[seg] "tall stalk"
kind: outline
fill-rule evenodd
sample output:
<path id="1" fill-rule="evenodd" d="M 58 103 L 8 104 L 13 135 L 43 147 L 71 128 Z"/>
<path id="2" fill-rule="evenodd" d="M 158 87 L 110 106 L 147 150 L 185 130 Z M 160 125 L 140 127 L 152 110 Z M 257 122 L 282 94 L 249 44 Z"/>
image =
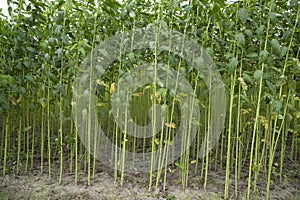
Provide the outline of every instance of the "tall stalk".
<path id="1" fill-rule="evenodd" d="M 88 116 L 87 139 L 88 137 L 87 143 L 88 147 L 87 148 L 87 153 L 88 175 L 87 179 L 88 178 L 87 184 L 90 185 L 91 183 L 91 140 L 92 131 L 96 131 L 94 129 L 94 127 L 92 127 L 92 118 L 96 117 L 94 116 L 92 116 L 92 110 L 94 106 L 93 104 L 92 106 L 92 96 L 95 94 L 92 94 L 93 89 L 91 88 L 94 87 L 94 84 L 92 79 L 93 75 L 93 70 L 94 66 L 92 65 L 93 61 L 93 55 L 91 54 L 89 58 L 90 59 L 89 74 L 90 79 L 89 80 L 89 100 L 88 111 L 89 109 Z M 94 29 L 93 38 L 91 43 L 92 48 L 96 47 L 95 46 L 96 35 L 97 31 L 96 31 L 99 8 L 97 10 L 94 17 L 94 19 L 95 17 L 93 31 Z M 97 133 L 92 133 L 95 134 Z"/>
<path id="2" fill-rule="evenodd" d="M 40 138 L 41 136 L 40 145 L 40 172 L 43 173 L 44 165 L 44 147 L 45 133 L 44 135 L 45 131 L 45 108 L 44 108 L 45 106 L 43 100 L 41 102 L 42 109 L 41 107 L 42 111 L 41 114 L 41 126 L 40 135 L 41 133 Z"/>
<path id="3" fill-rule="evenodd" d="M 231 159 L 230 155 L 231 151 L 231 140 L 232 126 L 233 108 L 234 93 L 235 87 L 236 74 L 236 70 L 234 70 L 234 74 L 231 74 L 231 79 L 230 96 L 229 115 L 228 125 L 228 129 L 227 148 L 226 171 L 225 184 L 224 199 L 226 199 L 228 198 L 229 184 L 229 179 Z"/>
<path id="4" fill-rule="evenodd" d="M 63 79 L 64 77 L 63 71 L 66 64 L 65 56 L 64 52 L 65 50 L 65 46 L 63 41 L 61 41 L 61 47 L 60 45 L 61 53 L 61 60 L 59 72 L 59 90 L 60 88 L 59 95 L 59 114 L 58 112 L 59 120 L 59 126 L 58 130 L 59 134 L 59 140 L 60 147 L 59 145 L 60 159 L 59 178 L 59 184 L 63 183 L 62 182 L 63 168 L 63 160 L 64 162 L 63 153 L 63 143 L 64 131 L 63 126 L 64 128 L 65 114 L 64 105 L 65 101 L 64 100 L 63 93 L 65 89 L 66 88 L 62 87 L 64 83 Z M 65 11 L 60 11 L 63 12 L 62 20 L 62 33 L 60 34 L 64 35 L 65 33 L 67 16 L 68 14 L 68 9 L 65 9 Z"/>
<path id="5" fill-rule="evenodd" d="M 248 177 L 248 182 L 247 199 L 250 199 L 251 187 L 252 172 L 253 162 L 253 156 L 255 140 L 257 135 L 257 131 L 259 120 L 260 111 L 261 107 L 261 100 L 263 84 L 263 76 L 261 76 L 259 82 L 259 86 L 258 93 L 256 110 L 255 121 L 253 126 L 253 130 L 251 143 L 250 156 L 249 164 Z M 269 37 L 270 19 L 271 18 L 268 18 L 267 25 L 265 40 L 264 45 L 264 51 L 267 51 L 267 46 Z M 262 75 L 264 73 L 265 63 L 266 62 L 263 62 L 261 67 L 261 71 Z M 273 0 L 269 8 L 269 12 L 271 12 L 273 3 Z M 258 163 L 254 163 L 254 167 L 256 164 Z"/>
<path id="6" fill-rule="evenodd" d="M 19 116 L 19 121 L 18 136 L 18 140 L 17 155 L 17 173 L 19 173 L 20 160 L 21 146 L 21 142 L 22 138 L 21 140 L 22 125 L 22 115 Z"/>
<path id="7" fill-rule="evenodd" d="M 240 127 L 242 123 L 240 119 L 241 115 L 240 116 L 241 110 L 241 94 L 243 89 L 243 91 L 247 90 L 247 86 L 243 79 L 242 78 L 242 73 L 243 63 L 242 60 L 240 65 L 239 72 L 239 76 L 238 80 L 240 81 L 239 84 L 238 90 L 237 111 L 236 133 L 235 140 L 235 196 L 238 196 L 238 181 L 240 177 L 241 165 L 241 148 L 240 131 Z M 242 49 L 241 55 L 243 55 L 243 51 Z"/>
<path id="8" fill-rule="evenodd" d="M 153 167 L 155 164 L 157 158 L 154 156 L 156 156 L 155 151 L 155 135 L 156 135 L 155 131 L 157 126 L 156 121 L 156 115 L 157 113 L 155 103 L 156 103 L 153 99 L 152 103 L 153 109 L 151 114 L 152 122 L 152 137 L 153 135 L 151 142 L 151 162 L 149 174 L 150 175 L 149 180 L 149 184 L 148 191 L 150 191 L 152 186 L 153 178 Z M 158 41 L 159 43 L 160 26 L 158 26 L 158 30 L 157 31 L 155 40 L 154 57 L 154 80 L 157 80 L 157 73 L 158 55 L 158 45 L 159 47 Z M 159 21 L 161 17 L 161 2 L 158 6 L 158 11 L 159 11 L 157 16 L 156 23 L 158 25 L 160 24 Z M 152 94 L 154 98 L 156 94 L 156 83 L 152 85 Z"/>
<path id="9" fill-rule="evenodd" d="M 276 116 L 274 122 L 273 135 L 271 143 L 269 159 L 268 176 L 267 180 L 266 195 L 266 199 L 270 198 L 269 197 L 270 179 L 270 177 L 272 172 L 272 168 L 273 162 L 274 157 L 277 144 L 280 134 L 282 127 L 283 129 L 283 124 L 285 120 L 285 116 L 287 109 L 287 107 L 289 100 L 290 93 L 288 93 L 287 98 L 286 106 L 284 112 L 284 114 L 282 122 L 278 131 L 278 136 L 275 141 L 275 137 L 277 128 L 278 114 Z M 293 45 L 293 40 L 297 25 L 298 25 L 299 13 L 299 6 L 298 8 L 295 21 L 295 22 L 289 44 L 288 49 L 286 55 L 282 73 L 283 78 L 285 76 L 285 72 L 287 68 L 289 53 L 291 49 L 292 43 Z M 280 85 L 279 93 L 278 97 L 281 101 L 282 97 L 283 85 Z M 284 139 L 283 137 L 282 140 Z"/>
<path id="10" fill-rule="evenodd" d="M 9 112 L 5 117 L 5 130 L 4 145 L 4 152 L 3 167 L 3 171 L 2 173 L 4 177 L 6 174 L 7 158 L 8 147 L 9 133 L 9 125 L 10 127 L 9 120 Z"/>

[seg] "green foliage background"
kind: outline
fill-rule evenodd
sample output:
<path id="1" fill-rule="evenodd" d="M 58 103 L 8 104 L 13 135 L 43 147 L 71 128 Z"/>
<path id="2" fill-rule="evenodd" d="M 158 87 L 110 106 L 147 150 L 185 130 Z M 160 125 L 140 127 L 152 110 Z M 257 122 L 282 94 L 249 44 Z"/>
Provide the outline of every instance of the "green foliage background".
<path id="1" fill-rule="evenodd" d="M 196 40 L 210 54 L 220 71 L 228 93 L 228 99 L 232 99 L 232 104 L 228 105 L 228 112 L 232 113 L 232 124 L 236 124 L 239 118 L 240 127 L 229 127 L 228 118 L 225 126 L 222 141 L 218 143 L 216 157 L 222 168 L 224 163 L 220 154 L 224 155 L 228 140 L 226 134 L 230 128 L 234 134 L 238 130 L 237 136 L 232 136 L 233 141 L 232 146 L 240 140 L 243 145 L 243 151 L 239 158 L 244 157 L 244 163 L 250 155 L 252 132 L 257 129 L 256 149 L 265 148 L 264 154 L 274 150 L 285 155 L 285 145 L 278 148 L 269 145 L 273 141 L 275 145 L 276 138 L 272 140 L 274 133 L 285 144 L 292 146 L 292 151 L 287 153 L 289 159 L 298 160 L 300 153 L 300 110 L 300 63 L 299 59 L 300 45 L 299 1 L 295 0 L 287 1 L 264 1 L 246 0 L 228 4 L 222 0 L 186 1 L 177 0 L 154 2 L 138 0 L 122 2 L 105 0 L 98 3 L 94 1 L 67 0 L 53 1 L 22 1 L 8 0 L 9 5 L 14 5 L 15 9 L 9 8 L 9 17 L 0 16 L 0 100 L 1 124 L 0 165 L 3 164 L 4 149 L 9 149 L 9 160 L 13 163 L 18 145 L 16 138 L 21 141 L 19 147 L 24 153 L 24 161 L 40 151 L 29 151 L 41 141 L 44 136 L 40 134 L 42 127 L 51 126 L 50 143 L 59 147 L 74 148 L 75 131 L 72 127 L 71 109 L 72 99 L 71 86 L 81 62 L 98 43 L 106 38 L 124 31 L 144 27 L 151 23 L 179 31 Z M 105 80 L 107 85 L 104 89 L 109 93 L 109 86 L 117 80 L 119 74 L 114 72 L 112 68 Z M 259 167 L 268 165 L 268 157 L 256 152 L 256 163 Z M 63 138 L 59 138 L 59 124 L 63 125 Z M 148 59 L 136 53 L 136 58 L 143 60 Z M 174 57 L 167 57 L 170 63 L 177 61 Z M 5 145 L 5 136 L 11 139 Z M 35 144 L 30 143 L 35 136 Z M 45 125 L 50 118 L 51 124 Z M 55 150 L 51 155 L 55 158 Z M 21 132 L 21 138 L 17 135 Z"/>

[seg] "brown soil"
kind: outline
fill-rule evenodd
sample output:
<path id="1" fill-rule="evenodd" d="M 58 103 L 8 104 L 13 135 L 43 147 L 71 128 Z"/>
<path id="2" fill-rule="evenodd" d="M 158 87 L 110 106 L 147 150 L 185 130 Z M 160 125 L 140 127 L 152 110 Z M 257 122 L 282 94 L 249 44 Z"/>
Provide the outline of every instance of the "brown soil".
<path id="1" fill-rule="evenodd" d="M 56 164 L 53 168 L 52 178 L 49 180 L 46 167 L 44 173 L 40 173 L 39 168 L 25 174 L 21 175 L 10 174 L 5 176 L 0 176 L 0 199 L 69 199 L 115 199 L 169 199 L 223 199 L 224 184 L 225 176 L 225 170 L 210 170 L 206 190 L 203 187 L 203 181 L 199 179 L 200 171 L 195 172 L 190 168 L 189 186 L 183 189 L 180 180 L 180 174 L 178 169 L 174 168 L 167 175 L 167 185 L 165 191 L 162 190 L 163 186 L 161 182 L 158 188 L 153 187 L 148 192 L 149 176 L 146 174 L 126 174 L 124 185 L 120 187 L 120 180 L 115 181 L 112 170 L 99 164 L 90 186 L 87 186 L 87 173 L 80 173 L 78 183 L 75 183 L 75 177 L 74 173 L 64 173 L 61 186 L 58 183 L 59 175 L 58 170 L 60 166 Z M 300 199 L 300 177 L 299 166 L 290 164 L 289 174 L 284 175 L 284 179 L 280 184 L 277 176 L 271 178 L 278 181 L 273 181 L 271 185 L 270 199 Z M 238 183 L 238 191 L 239 197 L 236 199 L 245 199 L 247 188 L 247 173 L 242 173 L 241 178 Z M 252 199 L 264 199 L 266 182 L 257 182 L 257 193 L 252 194 Z M 231 200 L 234 193 L 235 186 L 234 181 L 234 175 L 231 175 L 230 188 L 230 192 Z"/>

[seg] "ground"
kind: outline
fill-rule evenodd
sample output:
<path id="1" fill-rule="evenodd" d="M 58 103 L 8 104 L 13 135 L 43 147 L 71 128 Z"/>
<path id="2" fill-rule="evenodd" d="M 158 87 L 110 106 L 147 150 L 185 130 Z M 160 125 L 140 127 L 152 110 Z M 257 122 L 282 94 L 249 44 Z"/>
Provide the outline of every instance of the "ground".
<path id="1" fill-rule="evenodd" d="M 124 184 L 121 188 L 119 180 L 115 182 L 112 171 L 98 163 L 96 172 L 90 186 L 87 186 L 87 175 L 84 171 L 79 174 L 79 180 L 77 184 L 74 182 L 75 174 L 65 172 L 63 176 L 63 180 L 62 184 L 58 185 L 59 172 L 58 174 L 59 165 L 53 167 L 52 179 L 48 178 L 46 165 L 44 174 L 37 168 L 29 172 L 16 175 L 14 172 L 5 176 L 0 176 L 0 199 L 68 199 L 99 199 L 103 200 L 108 199 L 143 199 L 147 200 L 154 199 L 218 199 L 223 199 L 224 184 L 225 176 L 225 170 L 217 169 L 218 170 L 211 169 L 208 175 L 208 183 L 205 191 L 203 187 L 203 181 L 199 180 L 200 172 L 191 170 L 189 181 L 189 186 L 183 189 L 180 183 L 179 169 L 174 168 L 174 173 L 168 173 L 167 186 L 165 191 L 162 190 L 162 184 L 157 188 L 153 187 L 149 193 L 148 188 L 148 175 L 139 173 L 126 175 Z M 276 180 L 272 182 L 270 199 L 300 199 L 300 173 L 299 166 L 290 164 L 289 173 L 285 175 L 285 180 L 280 184 L 278 177 L 271 177 Z M 234 190 L 234 174 L 231 175 L 230 192 L 231 199 L 245 199 L 247 188 L 247 173 L 242 172 L 241 179 L 238 184 L 238 188 L 239 198 L 233 198 Z M 262 182 L 257 182 L 257 193 L 253 195 L 253 199 L 264 199 L 264 195 L 266 183 Z"/>

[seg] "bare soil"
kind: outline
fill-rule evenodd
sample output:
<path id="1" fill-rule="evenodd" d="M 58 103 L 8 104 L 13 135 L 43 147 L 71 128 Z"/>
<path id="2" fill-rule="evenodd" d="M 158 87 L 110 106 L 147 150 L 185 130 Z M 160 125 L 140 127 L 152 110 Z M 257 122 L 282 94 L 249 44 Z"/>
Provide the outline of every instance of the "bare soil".
<path id="1" fill-rule="evenodd" d="M 145 200 L 156 199 L 208 199 L 223 199 L 224 184 L 225 176 L 225 170 L 218 169 L 218 170 L 211 169 L 208 175 L 208 181 L 206 191 L 203 187 L 203 180 L 200 180 L 200 171 L 196 171 L 192 168 L 190 169 L 189 186 L 184 189 L 180 182 L 180 171 L 175 167 L 170 167 L 172 172 L 167 173 L 167 185 L 164 192 L 162 182 L 157 188 L 153 187 L 148 192 L 149 175 L 140 173 L 132 174 L 126 174 L 124 185 L 120 187 L 120 180 L 115 181 L 112 170 L 97 163 L 97 167 L 95 175 L 91 182 L 90 186 L 87 185 L 87 173 L 83 172 L 79 173 L 77 185 L 75 182 L 75 173 L 68 173 L 69 169 L 65 169 L 61 185 L 58 184 L 59 174 L 59 165 L 55 163 L 52 169 L 52 176 L 49 180 L 46 165 L 43 173 L 37 168 L 29 172 L 20 174 L 12 173 L 5 176 L 0 176 L 0 199 L 59 199 L 93 199 L 99 199 L 103 200 L 110 199 L 141 199 Z M 298 164 L 288 164 L 288 171 L 284 173 L 284 180 L 280 183 L 275 173 L 272 178 L 274 180 L 271 185 L 270 199 L 300 199 L 300 170 Z M 234 174 L 231 175 L 230 188 L 230 199 L 245 199 L 247 188 L 247 178 L 248 174 L 243 172 L 241 178 L 238 182 L 238 198 L 233 198 L 235 189 L 234 178 Z M 257 192 L 252 194 L 252 199 L 264 199 L 266 182 L 257 182 Z"/>

